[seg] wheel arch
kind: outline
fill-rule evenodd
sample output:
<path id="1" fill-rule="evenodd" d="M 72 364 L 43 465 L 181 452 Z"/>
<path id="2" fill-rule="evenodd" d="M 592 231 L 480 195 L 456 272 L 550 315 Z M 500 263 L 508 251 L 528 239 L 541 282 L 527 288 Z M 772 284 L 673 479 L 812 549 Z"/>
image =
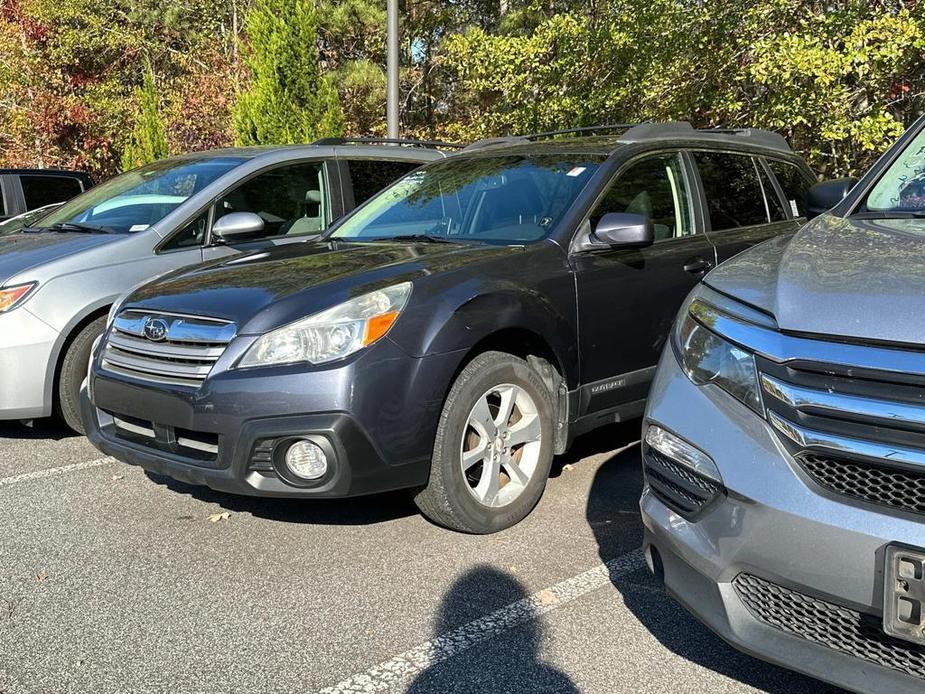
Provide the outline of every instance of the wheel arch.
<path id="1" fill-rule="evenodd" d="M 59 382 L 62 365 L 68 349 L 81 330 L 98 318 L 106 316 L 117 298 L 117 296 L 96 302 L 74 317 L 60 334 L 50 357 L 49 365 L 46 371 L 45 400 L 49 408 L 48 414 L 53 414 L 57 407 L 59 395 Z"/>

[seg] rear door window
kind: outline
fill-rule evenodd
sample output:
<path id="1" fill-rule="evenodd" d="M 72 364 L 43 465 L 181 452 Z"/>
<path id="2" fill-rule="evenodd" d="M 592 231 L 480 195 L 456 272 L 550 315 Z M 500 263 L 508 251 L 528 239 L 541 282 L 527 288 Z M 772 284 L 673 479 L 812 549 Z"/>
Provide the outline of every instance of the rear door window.
<path id="1" fill-rule="evenodd" d="M 362 160 L 348 160 L 348 165 L 353 189 L 354 203 L 357 207 L 399 178 L 420 166 L 419 162 L 408 161 Z"/>
<path id="2" fill-rule="evenodd" d="M 27 211 L 67 200 L 81 193 L 83 189 L 80 183 L 76 178 L 65 176 L 43 175 L 24 174 L 19 176 Z"/>
<path id="3" fill-rule="evenodd" d="M 806 217 L 805 201 L 807 192 L 814 183 L 813 179 L 801 168 L 791 163 L 767 158 L 767 163 L 781 187 L 790 207 L 790 211 L 794 217 Z"/>
<path id="4" fill-rule="evenodd" d="M 703 186 L 712 231 L 719 231 L 769 223 L 769 216 L 755 160 L 748 155 L 718 152 L 693 152 L 692 154 L 698 168 Z"/>

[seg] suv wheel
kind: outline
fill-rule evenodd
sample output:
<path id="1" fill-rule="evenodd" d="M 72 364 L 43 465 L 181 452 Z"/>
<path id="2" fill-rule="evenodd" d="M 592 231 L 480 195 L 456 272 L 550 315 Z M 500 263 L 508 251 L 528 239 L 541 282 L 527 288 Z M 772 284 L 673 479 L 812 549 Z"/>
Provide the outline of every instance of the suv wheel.
<path id="1" fill-rule="evenodd" d="M 453 385 L 443 407 L 436 437 L 429 484 L 414 498 L 422 513 L 435 522 L 458 531 L 482 534 L 496 532 L 514 525 L 529 514 L 541 497 L 546 485 L 553 456 L 554 404 L 548 389 L 538 374 L 522 359 L 499 352 L 487 352 L 477 357 L 466 366 Z"/>
<path id="2" fill-rule="evenodd" d="M 85 433 L 80 415 L 79 398 L 80 387 L 87 374 L 90 353 L 94 340 L 105 330 L 106 318 L 101 316 L 84 327 L 69 344 L 62 362 L 58 382 L 58 413 L 68 427 L 81 434 Z"/>

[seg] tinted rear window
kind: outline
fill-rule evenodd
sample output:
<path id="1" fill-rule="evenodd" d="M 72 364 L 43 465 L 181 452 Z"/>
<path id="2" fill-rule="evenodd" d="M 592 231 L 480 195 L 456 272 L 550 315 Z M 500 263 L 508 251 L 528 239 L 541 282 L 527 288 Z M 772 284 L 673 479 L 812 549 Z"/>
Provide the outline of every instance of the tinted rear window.
<path id="1" fill-rule="evenodd" d="M 769 219 L 765 202 L 755 163 L 752 156 L 717 152 L 694 152 L 693 156 L 697 164 L 703 184 L 712 229 L 716 231 L 768 223 Z"/>
<path id="2" fill-rule="evenodd" d="M 353 189 L 354 203 L 358 206 L 366 201 L 393 182 L 421 165 L 417 162 L 376 160 L 352 160 L 348 163 Z"/>
<path id="3" fill-rule="evenodd" d="M 27 210 L 31 210 L 55 203 L 65 201 L 81 193 L 82 189 L 80 182 L 75 178 L 64 176 L 42 175 L 22 174 L 20 178 L 23 193 Z"/>

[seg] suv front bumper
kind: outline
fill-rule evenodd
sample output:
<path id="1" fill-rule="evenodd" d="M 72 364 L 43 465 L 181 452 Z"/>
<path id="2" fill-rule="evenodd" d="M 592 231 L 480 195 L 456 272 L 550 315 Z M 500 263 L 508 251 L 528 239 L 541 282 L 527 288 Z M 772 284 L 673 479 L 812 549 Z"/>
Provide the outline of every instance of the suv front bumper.
<path id="1" fill-rule="evenodd" d="M 347 497 L 426 485 L 444 385 L 449 382 L 460 355 L 453 353 L 417 359 L 410 357 L 386 339 L 358 359 L 331 368 L 311 370 L 298 366 L 228 371 L 209 378 L 199 390 L 137 381 L 107 372 L 94 362 L 81 396 L 82 415 L 89 440 L 102 451 L 122 461 L 177 480 L 235 494 L 280 497 Z M 288 443 L 305 437 L 319 443 L 328 455 L 329 470 L 320 480 L 300 482 L 287 478 L 281 458 Z"/>
<path id="2" fill-rule="evenodd" d="M 925 525 L 905 515 L 882 513 L 826 495 L 797 476 L 792 458 L 766 422 L 715 386 L 697 387 L 681 372 L 672 349 L 666 349 L 650 395 L 644 426 L 655 423 L 693 444 L 712 458 L 725 482 L 725 495 L 695 520 L 686 520 L 662 502 L 647 484 L 641 500 L 647 558 L 668 589 L 686 608 L 732 645 L 752 655 L 856 691 L 920 692 L 925 686 L 925 648 L 882 634 L 883 554 L 893 542 L 925 547 Z"/>

